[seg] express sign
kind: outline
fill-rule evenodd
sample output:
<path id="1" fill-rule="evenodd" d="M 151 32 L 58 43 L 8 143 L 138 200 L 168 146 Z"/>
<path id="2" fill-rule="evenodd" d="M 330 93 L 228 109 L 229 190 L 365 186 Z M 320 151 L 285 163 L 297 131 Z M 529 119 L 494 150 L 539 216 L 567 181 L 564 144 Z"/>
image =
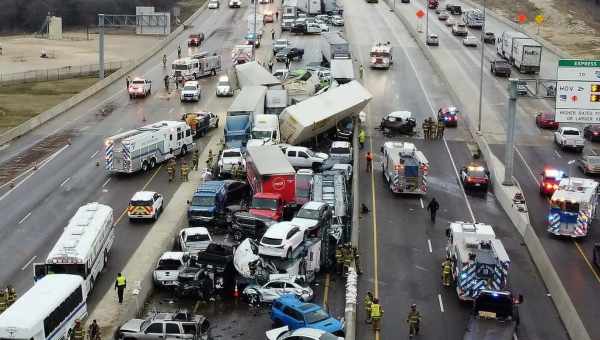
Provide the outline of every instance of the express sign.
<path id="1" fill-rule="evenodd" d="M 558 63 L 556 98 L 556 121 L 561 122 L 584 123 L 600 123 L 600 60 L 589 60 L 563 59 Z"/>

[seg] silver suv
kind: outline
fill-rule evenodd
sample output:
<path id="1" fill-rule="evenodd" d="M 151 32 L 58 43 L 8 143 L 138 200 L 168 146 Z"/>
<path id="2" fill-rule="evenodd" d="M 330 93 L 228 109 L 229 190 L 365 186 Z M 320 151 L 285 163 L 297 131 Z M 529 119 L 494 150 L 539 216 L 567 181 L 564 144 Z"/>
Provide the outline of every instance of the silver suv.
<path id="1" fill-rule="evenodd" d="M 118 339 L 123 340 L 154 340 L 165 339 L 169 337 L 180 339 L 203 340 L 208 340 L 212 339 L 210 332 L 210 325 L 208 321 L 204 316 L 198 315 L 193 315 L 187 312 L 163 313 L 158 312 L 144 319 L 132 319 L 125 323 L 119 330 Z"/>

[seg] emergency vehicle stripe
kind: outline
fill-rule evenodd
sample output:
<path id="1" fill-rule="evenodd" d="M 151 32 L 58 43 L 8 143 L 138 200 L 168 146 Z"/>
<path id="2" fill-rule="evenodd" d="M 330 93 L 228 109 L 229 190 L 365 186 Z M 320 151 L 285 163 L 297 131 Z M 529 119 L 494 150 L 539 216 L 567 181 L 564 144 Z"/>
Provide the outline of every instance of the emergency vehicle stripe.
<path id="1" fill-rule="evenodd" d="M 123 157 L 125 161 L 131 161 L 131 156 L 130 151 L 127 145 L 123 145 L 122 151 L 123 153 Z"/>
<path id="2" fill-rule="evenodd" d="M 105 167 L 107 170 L 111 170 L 112 169 L 113 161 L 113 143 L 110 143 L 106 146 L 105 151 Z"/>
<path id="3" fill-rule="evenodd" d="M 548 216 L 548 230 L 550 233 L 557 234 L 558 236 L 560 229 L 560 214 L 558 213 L 553 213 Z"/>
<path id="4" fill-rule="evenodd" d="M 589 222 L 589 216 L 587 211 L 580 211 L 578 215 L 577 224 L 577 226 L 574 230 L 574 236 L 583 236 L 587 235 L 587 233 Z"/>

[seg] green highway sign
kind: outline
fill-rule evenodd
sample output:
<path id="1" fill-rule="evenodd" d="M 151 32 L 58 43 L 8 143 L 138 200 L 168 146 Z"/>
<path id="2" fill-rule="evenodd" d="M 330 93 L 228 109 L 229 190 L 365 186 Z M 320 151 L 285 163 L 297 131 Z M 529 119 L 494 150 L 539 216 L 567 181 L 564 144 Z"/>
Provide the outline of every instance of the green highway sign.
<path id="1" fill-rule="evenodd" d="M 559 67 L 576 67 L 591 68 L 600 67 L 600 60 L 591 60 L 569 59 L 562 59 L 560 60 L 559 61 Z"/>

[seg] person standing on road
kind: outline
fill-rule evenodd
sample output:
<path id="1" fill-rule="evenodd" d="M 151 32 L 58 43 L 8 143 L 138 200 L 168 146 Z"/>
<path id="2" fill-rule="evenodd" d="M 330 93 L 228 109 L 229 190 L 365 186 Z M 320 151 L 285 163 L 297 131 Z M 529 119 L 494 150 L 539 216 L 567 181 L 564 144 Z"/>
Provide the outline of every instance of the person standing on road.
<path id="1" fill-rule="evenodd" d="M 361 81 L 363 78 L 364 69 L 362 63 L 359 67 L 359 74 Z"/>
<path id="2" fill-rule="evenodd" d="M 367 163 L 366 166 L 366 170 L 368 173 L 372 171 L 372 166 L 373 156 L 370 151 L 368 153 L 367 151 L 366 159 Z"/>
<path id="3" fill-rule="evenodd" d="M 268 63 L 269 72 L 272 73 L 273 69 L 273 59 L 271 58 Z"/>
<path id="4" fill-rule="evenodd" d="M 449 287 L 451 284 L 451 278 L 452 264 L 449 257 L 446 257 L 445 261 L 442 264 L 442 282 L 444 286 Z"/>
<path id="5" fill-rule="evenodd" d="M 437 129 L 437 133 L 436 138 L 439 139 L 443 139 L 444 132 L 445 126 L 445 124 L 443 120 L 441 118 L 439 121 L 438 119 Z"/>
<path id="6" fill-rule="evenodd" d="M 127 91 L 129 89 L 130 81 L 130 77 L 128 76 L 126 76 L 126 87 Z"/>
<path id="7" fill-rule="evenodd" d="M 427 209 L 430 213 L 431 222 L 434 223 L 435 223 L 437 210 L 439 209 L 439 205 L 438 201 L 437 201 L 434 196 L 427 206 Z"/>
<path id="8" fill-rule="evenodd" d="M 126 279 L 124 275 L 121 274 L 123 273 L 118 273 L 117 277 L 115 281 L 115 285 L 114 286 L 117 291 L 118 296 L 119 304 L 122 304 L 124 291 L 126 287 Z"/>
<path id="9" fill-rule="evenodd" d="M 360 149 L 362 150 L 364 146 L 364 144 L 366 140 L 366 134 L 364 130 L 364 129 L 361 128 L 359 134 L 358 138 L 359 140 Z"/>
<path id="10" fill-rule="evenodd" d="M 90 340 L 100 340 L 100 329 L 98 325 L 96 320 L 94 319 L 92 323 L 89 325 L 88 330 L 88 335 Z"/>
<path id="11" fill-rule="evenodd" d="M 290 69 L 290 65 L 291 61 L 289 56 L 286 56 L 285 62 L 286 68 L 287 69 L 289 70 Z"/>
<path id="12" fill-rule="evenodd" d="M 80 320 L 79 319 L 75 321 L 75 325 L 72 331 L 72 340 L 85 340 L 85 330 L 84 330 Z"/>
<path id="13" fill-rule="evenodd" d="M 412 304 L 411 309 L 407 317 L 406 321 L 409 325 L 409 338 L 411 338 L 416 335 L 418 335 L 420 326 L 421 317 L 420 313 L 416 308 L 416 304 Z"/>
<path id="14" fill-rule="evenodd" d="M 186 161 L 184 160 L 183 159 L 181 166 L 181 181 L 188 182 L 189 178 L 188 176 L 189 170 L 189 168 Z"/>
<path id="15" fill-rule="evenodd" d="M 177 50 L 178 55 L 178 59 L 182 58 L 181 57 L 181 48 L 179 44 Z"/>
<path id="16" fill-rule="evenodd" d="M 366 318 L 365 322 L 368 324 L 370 324 L 372 320 L 371 319 L 371 306 L 373 302 L 373 296 L 371 292 L 369 291 L 365 297 L 364 300 L 364 306 L 366 313 Z"/>
<path id="17" fill-rule="evenodd" d="M 275 30 L 273 29 L 271 30 L 272 40 L 275 40 Z"/>
<path id="18" fill-rule="evenodd" d="M 198 170 L 199 156 L 199 151 L 196 149 L 193 154 L 192 159 L 192 169 L 196 171 Z"/>
<path id="19" fill-rule="evenodd" d="M 165 75 L 164 78 L 164 83 L 165 89 L 168 93 L 169 91 L 169 75 Z"/>
<path id="20" fill-rule="evenodd" d="M 378 331 L 380 330 L 380 321 L 382 317 L 384 312 L 379 302 L 378 298 L 373 298 L 373 302 L 371 305 L 371 318 L 373 325 L 373 330 L 377 332 Z"/>
<path id="21" fill-rule="evenodd" d="M 276 21 L 278 21 L 279 13 L 280 12 L 276 11 Z"/>

